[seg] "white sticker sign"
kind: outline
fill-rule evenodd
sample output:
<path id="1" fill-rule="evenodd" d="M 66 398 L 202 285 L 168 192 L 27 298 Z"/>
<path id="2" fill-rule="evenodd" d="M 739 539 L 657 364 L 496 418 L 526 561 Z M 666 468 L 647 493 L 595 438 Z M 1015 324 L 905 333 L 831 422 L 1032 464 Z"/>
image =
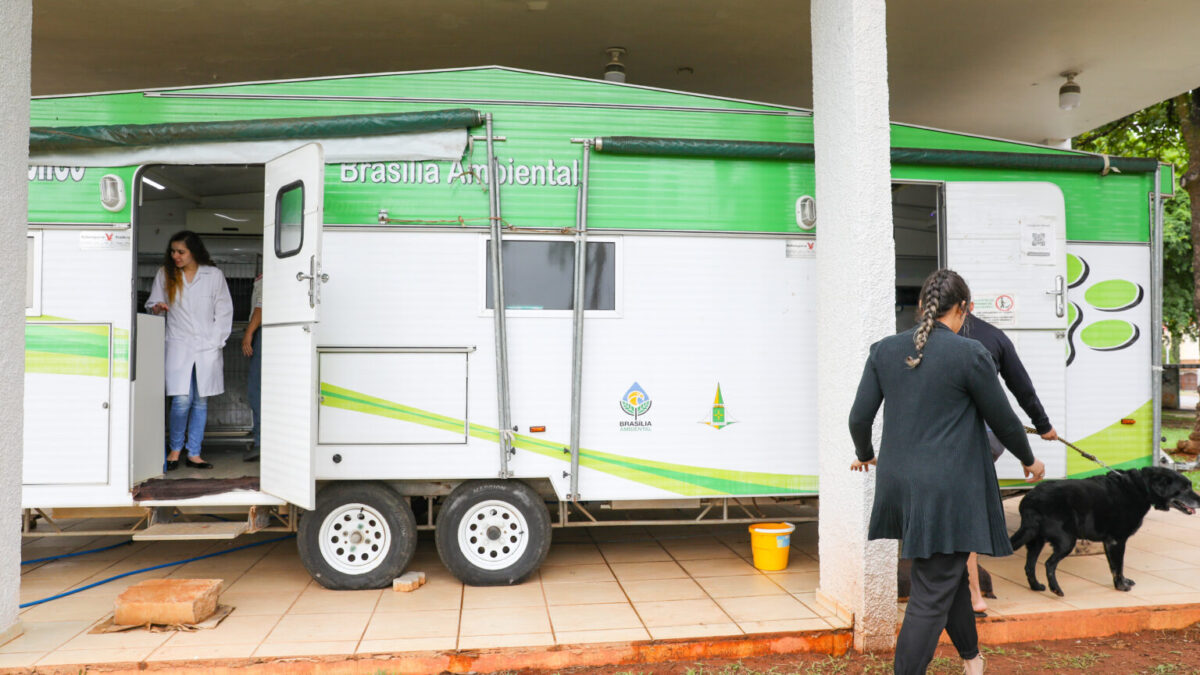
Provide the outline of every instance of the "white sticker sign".
<path id="1" fill-rule="evenodd" d="M 786 258 L 815 258 L 815 240 L 792 240 L 786 242 L 785 255 Z"/>
<path id="2" fill-rule="evenodd" d="M 1021 221 L 1020 226 L 1020 248 L 1023 262 L 1030 263 L 1053 263 L 1055 252 L 1054 227 L 1052 223 L 1047 220 L 1035 220 L 1033 221 Z"/>
<path id="3" fill-rule="evenodd" d="M 977 317 L 997 327 L 1012 327 L 1016 325 L 1017 315 L 1015 296 L 1009 292 L 989 295 L 973 297 L 974 309 L 972 313 Z"/>
<path id="4" fill-rule="evenodd" d="M 131 231 L 83 231 L 79 233 L 79 246 L 81 250 L 131 250 Z"/>

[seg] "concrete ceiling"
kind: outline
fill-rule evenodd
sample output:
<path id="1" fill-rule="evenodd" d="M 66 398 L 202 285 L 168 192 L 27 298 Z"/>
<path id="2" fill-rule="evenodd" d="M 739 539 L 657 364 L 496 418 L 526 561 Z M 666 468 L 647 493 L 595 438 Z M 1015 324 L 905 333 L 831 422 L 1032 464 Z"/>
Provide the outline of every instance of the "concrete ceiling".
<path id="1" fill-rule="evenodd" d="M 629 83 L 807 107 L 812 105 L 808 0 L 365 0 L 34 0 L 32 89 L 38 95 L 485 65 L 498 65 L 599 78 L 609 45 L 626 47 Z M 1200 85 L 1200 1 L 1190 0 L 904 0 L 887 3 L 891 118 L 896 121 L 1036 142 L 1068 138 L 1145 106 Z M 1057 109 L 1057 91 L 1066 70 L 1078 71 L 1083 103 L 1073 112 Z"/>

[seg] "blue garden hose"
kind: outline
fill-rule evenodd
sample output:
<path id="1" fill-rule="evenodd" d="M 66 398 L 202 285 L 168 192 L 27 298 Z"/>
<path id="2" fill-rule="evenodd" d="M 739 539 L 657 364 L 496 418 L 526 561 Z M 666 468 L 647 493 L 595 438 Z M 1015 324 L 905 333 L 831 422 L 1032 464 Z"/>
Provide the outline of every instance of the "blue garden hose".
<path id="1" fill-rule="evenodd" d="M 112 549 L 121 546 L 131 544 L 133 540 L 128 540 L 104 547 L 82 551 L 22 561 L 21 566 L 40 562 L 44 562 L 83 555 Z"/>
<path id="2" fill-rule="evenodd" d="M 19 609 L 30 607 L 71 595 L 93 588 L 118 579 L 132 575 L 183 564 L 230 553 L 236 551 L 293 538 L 294 534 L 284 536 L 244 545 L 225 550 L 198 556 L 182 560 L 162 564 L 122 573 L 90 584 L 55 595 L 41 599 L 20 604 Z M 124 542 L 102 549 L 95 549 L 94 551 L 106 550 L 130 542 Z M 49 558 L 47 560 L 74 555 L 79 555 L 86 552 L 71 554 Z"/>

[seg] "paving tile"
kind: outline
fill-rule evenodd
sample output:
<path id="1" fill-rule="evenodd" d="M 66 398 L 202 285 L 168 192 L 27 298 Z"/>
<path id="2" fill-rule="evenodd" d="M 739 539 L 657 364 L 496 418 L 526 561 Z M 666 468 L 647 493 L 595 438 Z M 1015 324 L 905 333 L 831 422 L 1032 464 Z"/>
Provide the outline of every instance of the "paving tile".
<path id="1" fill-rule="evenodd" d="M 620 584 L 614 581 L 577 583 L 545 583 L 542 588 L 548 605 L 575 605 L 626 602 L 627 598 L 625 592 Z"/>
<path id="2" fill-rule="evenodd" d="M 401 652 L 437 651 L 455 650 L 457 643 L 457 635 L 422 638 L 365 639 L 360 642 L 355 654 L 385 654 Z"/>
<path id="3" fill-rule="evenodd" d="M 630 601 L 639 602 L 679 600 L 692 599 L 702 599 L 708 597 L 704 590 L 696 581 L 689 578 L 657 579 L 637 581 L 623 581 L 621 585 Z"/>
<path id="4" fill-rule="evenodd" d="M 458 646 L 459 650 L 535 646 L 549 646 L 555 644 L 553 633 L 539 633 L 508 634 L 473 636 L 460 636 Z"/>
<path id="5" fill-rule="evenodd" d="M 514 586 L 497 586 L 483 587 L 463 586 L 463 609 L 503 608 L 508 607 L 538 607 L 545 606 L 546 602 L 541 585 L 536 579 Z"/>
<path id="6" fill-rule="evenodd" d="M 47 654 L 34 663 L 37 667 L 45 666 L 87 664 L 136 663 L 143 660 L 154 651 L 154 647 L 131 648 L 111 648 L 68 650 L 59 649 Z"/>
<path id="7" fill-rule="evenodd" d="M 253 657 L 264 658 L 299 656 L 320 656 L 349 655 L 354 654 L 358 643 L 357 639 L 349 641 L 310 641 L 288 642 L 265 642 L 259 645 L 252 654 Z"/>
<path id="8" fill-rule="evenodd" d="M 459 612 L 455 610 L 439 610 L 437 611 L 418 611 L 398 613 L 377 613 L 372 616 L 363 635 L 363 641 L 393 640 L 405 638 L 434 638 L 448 636 L 457 636 L 459 628 Z"/>
<path id="9" fill-rule="evenodd" d="M 48 654 L 44 651 L 38 651 L 36 652 L 22 652 L 0 653 L 0 668 L 28 668 Z"/>
<path id="10" fill-rule="evenodd" d="M 384 590 L 375 609 L 375 613 L 442 610 L 449 609 L 457 610 L 461 607 L 464 586 L 458 581 L 428 580 L 426 584 L 411 592 L 400 592 Z"/>
<path id="11" fill-rule="evenodd" d="M 759 574 L 757 569 L 743 560 L 737 559 L 723 558 L 718 559 L 684 560 L 679 563 L 692 577 L 707 577 L 745 575 L 754 575 Z"/>
<path id="12" fill-rule="evenodd" d="M 618 580 L 622 582 L 656 579 L 687 578 L 687 574 L 680 564 L 672 561 L 665 562 L 645 562 L 615 563 L 611 564 L 612 570 Z"/>
<path id="13" fill-rule="evenodd" d="M 795 572 L 772 574 L 768 576 L 772 581 L 780 586 L 785 590 L 791 593 L 811 592 L 816 590 L 819 585 L 819 572 L 814 571 L 810 572 Z"/>
<path id="14" fill-rule="evenodd" d="M 59 647 L 89 628 L 93 622 L 87 621 L 62 621 L 36 622 L 22 621 L 24 633 L 0 647 L 0 654 L 30 652 L 45 652 Z"/>
<path id="15" fill-rule="evenodd" d="M 1162 595 L 1137 593 L 1137 588 L 1135 587 L 1134 592 L 1130 592 L 1133 596 L 1141 599 L 1145 605 L 1158 605 L 1187 604 L 1200 603 L 1200 591 L 1183 593 L 1173 593 Z"/>
<path id="16" fill-rule="evenodd" d="M 368 613 L 350 614 L 338 614 L 305 614 L 295 615 L 289 614 L 282 617 L 266 638 L 265 643 L 287 643 L 359 641 L 372 615 Z"/>
<path id="17" fill-rule="evenodd" d="M 233 593 L 273 593 L 299 592 L 316 583 L 306 573 L 302 575 L 294 573 L 279 573 L 253 570 L 241 576 L 234 583 L 230 584 L 227 590 Z"/>
<path id="18" fill-rule="evenodd" d="M 548 607 L 555 633 L 632 628 L 641 628 L 642 623 L 632 606 L 626 603 L 574 605 Z"/>
<path id="19" fill-rule="evenodd" d="M 550 633 L 550 623 L 546 607 L 493 608 L 483 609 L 464 609 L 461 616 L 460 637 L 494 635 L 512 635 Z M 590 605 L 587 607 L 595 607 L 604 605 Z"/>
<path id="20" fill-rule="evenodd" d="M 303 591 L 288 610 L 288 614 L 352 613 L 373 612 L 384 590 L 333 591 L 313 583 Z M 393 592 L 389 589 L 385 592 Z"/>
<path id="21" fill-rule="evenodd" d="M 744 631 L 735 623 L 694 624 L 677 626 L 652 626 L 647 629 L 655 640 L 710 637 L 737 636 L 742 635 Z"/>
<path id="22" fill-rule="evenodd" d="M 635 602 L 634 607 L 645 626 L 652 628 L 658 626 L 675 626 L 729 623 L 731 619 L 714 600 L 706 599 L 650 602 Z"/>
<path id="23" fill-rule="evenodd" d="M 739 557 L 737 552 L 715 537 L 705 535 L 705 537 L 674 540 L 663 540 L 659 542 L 675 560 L 734 558 Z"/>
<path id="24" fill-rule="evenodd" d="M 283 616 L 249 615 L 239 615 L 235 613 L 227 617 L 215 628 L 188 632 L 182 631 L 174 634 L 162 647 L 190 647 L 206 645 L 235 644 L 249 644 L 256 645 L 264 640 Z"/>
<path id="25" fill-rule="evenodd" d="M 175 646 L 170 643 L 165 644 L 154 651 L 147 657 L 145 661 L 201 661 L 215 659 L 232 659 L 249 658 L 260 644 L 256 642 L 248 643 L 212 644 L 191 644 Z"/>
<path id="26" fill-rule="evenodd" d="M 636 628 L 626 628 L 595 630 L 567 631 L 555 631 L 556 644 L 563 645 L 620 642 L 631 642 L 648 640 L 652 638 L 645 628 L 638 627 Z"/>
<path id="27" fill-rule="evenodd" d="M 288 612 L 300 595 L 302 591 L 291 591 L 274 593 L 227 592 L 222 594 L 217 602 L 221 605 L 227 605 L 233 607 L 236 615 L 281 615 Z"/>
<path id="28" fill-rule="evenodd" d="M 740 624 L 745 622 L 817 618 L 817 614 L 791 595 L 769 595 L 754 597 L 736 597 L 720 598 L 716 601 L 734 621 Z"/>
<path id="29" fill-rule="evenodd" d="M 159 647 L 169 639 L 173 634 L 169 632 L 151 632 L 141 628 L 136 628 L 131 630 L 111 633 L 91 633 L 85 630 L 61 645 L 57 650 L 133 649 L 147 648 L 147 654 L 152 649 Z"/>
<path id="30" fill-rule="evenodd" d="M 554 566 L 541 569 L 540 573 L 543 584 L 553 583 L 578 582 L 615 581 L 612 570 L 605 564 L 582 564 L 567 566 Z"/>
<path id="31" fill-rule="evenodd" d="M 748 634 L 758 634 L 803 631 L 817 631 L 830 630 L 833 626 L 823 618 L 803 618 L 801 619 L 784 619 L 753 621 L 742 621 L 737 624 Z"/>
<path id="32" fill-rule="evenodd" d="M 105 597 L 94 595 L 85 596 L 79 595 L 69 596 L 39 605 L 33 606 L 20 611 L 21 620 L 30 622 L 84 620 L 93 623 L 113 611 L 115 599 L 118 593 L 112 593 L 110 597 Z"/>
<path id="33" fill-rule="evenodd" d="M 716 598 L 779 595 L 787 595 L 789 592 L 770 578 L 763 575 L 739 575 L 737 576 L 703 577 L 696 579 L 699 584 L 711 597 Z"/>
<path id="34" fill-rule="evenodd" d="M 595 544 L 589 543 L 559 543 L 555 542 L 552 546 L 542 567 L 560 565 L 605 564 L 605 559 Z"/>
<path id="35" fill-rule="evenodd" d="M 1082 609 L 1090 609 L 1114 607 L 1134 607 L 1152 604 L 1143 598 L 1124 592 L 1108 589 L 1109 590 L 1078 594 L 1068 594 L 1064 599 L 1065 603 L 1075 608 Z"/>
<path id="36" fill-rule="evenodd" d="M 610 563 L 656 562 L 673 560 L 671 556 L 658 542 L 652 541 L 650 542 L 611 543 L 600 544 L 599 548 L 605 560 Z"/>

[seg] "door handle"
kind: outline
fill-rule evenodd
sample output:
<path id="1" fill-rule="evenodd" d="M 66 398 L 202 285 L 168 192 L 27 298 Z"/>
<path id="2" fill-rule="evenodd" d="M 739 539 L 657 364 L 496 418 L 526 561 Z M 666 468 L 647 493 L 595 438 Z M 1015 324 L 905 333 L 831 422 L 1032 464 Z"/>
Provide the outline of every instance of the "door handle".
<path id="1" fill-rule="evenodd" d="M 296 281 L 309 281 L 309 302 L 310 308 L 314 308 L 320 302 L 320 291 L 318 282 L 325 283 L 329 281 L 329 275 L 320 271 L 318 263 L 314 255 L 310 257 L 310 266 L 309 275 L 302 272 L 297 272 L 296 277 Z"/>
<path id="2" fill-rule="evenodd" d="M 1065 278 L 1061 275 L 1056 275 L 1055 280 L 1055 289 L 1051 291 L 1046 291 L 1045 294 L 1055 296 L 1055 310 L 1056 316 L 1060 318 L 1065 316 Z"/>

